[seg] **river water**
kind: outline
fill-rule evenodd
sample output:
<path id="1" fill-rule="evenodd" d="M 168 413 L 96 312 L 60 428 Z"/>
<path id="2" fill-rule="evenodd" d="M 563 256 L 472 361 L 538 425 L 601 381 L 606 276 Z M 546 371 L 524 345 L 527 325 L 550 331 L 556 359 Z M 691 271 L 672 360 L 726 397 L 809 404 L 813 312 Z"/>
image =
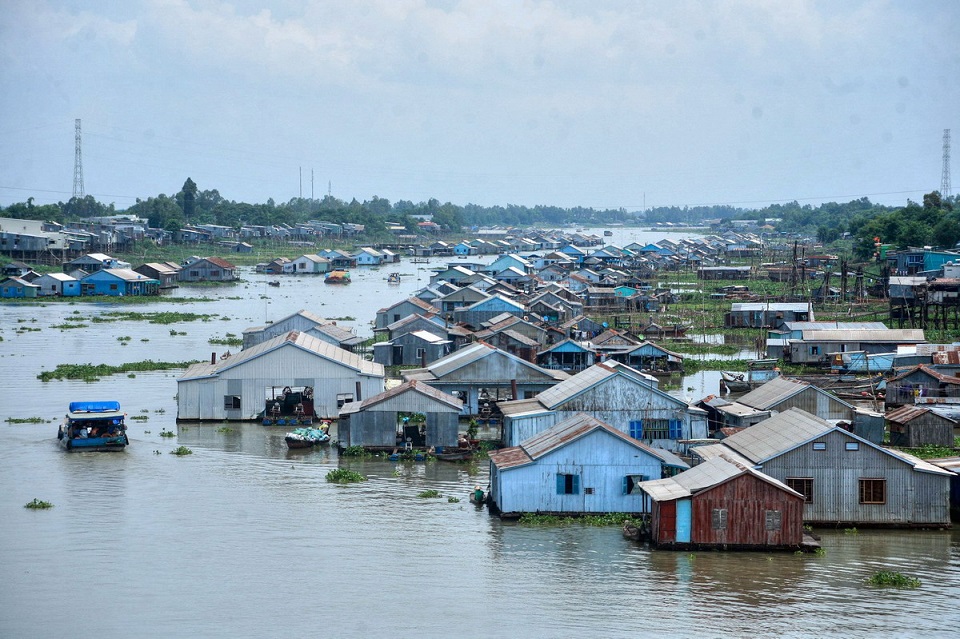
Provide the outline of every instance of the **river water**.
<path id="1" fill-rule="evenodd" d="M 85 302 L 0 306 L 1 419 L 41 417 L 45 424 L 0 422 L 0 537 L 0 637 L 366 637 L 383 635 L 428 637 L 815 636 L 952 636 L 960 617 L 960 532 L 824 531 L 825 556 L 754 553 L 680 553 L 653 551 L 623 539 L 618 529 L 579 526 L 532 528 L 501 522 L 466 502 L 471 487 L 488 482 L 485 465 L 338 460 L 335 450 L 287 451 L 282 429 L 250 424 L 176 424 L 176 370 L 106 377 L 97 382 L 36 380 L 36 375 L 61 363 L 123 363 L 147 359 L 178 361 L 204 358 L 227 349 L 207 342 L 304 308 L 329 317 L 356 317 L 345 323 L 368 335 L 373 313 L 425 284 L 430 274 L 407 262 L 394 267 L 357 271 L 349 287 L 326 286 L 316 278 L 281 278 L 281 288 L 266 287 L 265 278 L 244 271 L 245 283 L 230 288 L 179 289 L 176 296 L 216 298 L 191 304 L 159 302 L 135 306 Z M 69 400 L 118 399 L 130 416 L 131 447 L 120 453 L 63 453 L 56 445 L 55 430 Z M 212 319 L 169 326 L 130 321 L 90 325 L 90 329 L 55 329 L 66 318 L 89 318 L 112 310 L 154 312 L 165 310 L 213 314 Z M 880 590 L 864 584 L 879 569 L 897 570 L 922 580 L 919 590 Z M 689 396 L 716 389 L 716 372 L 685 377 L 676 393 Z M 328 485 L 325 474 L 342 465 L 370 477 L 363 485 Z M 36 497 L 55 504 L 51 510 L 31 511 L 22 506 Z M 388 271 L 407 273 L 398 287 L 384 283 Z M 182 444 L 194 454 L 178 458 L 169 452 Z M 441 499 L 418 498 L 428 488 L 441 492 Z"/>

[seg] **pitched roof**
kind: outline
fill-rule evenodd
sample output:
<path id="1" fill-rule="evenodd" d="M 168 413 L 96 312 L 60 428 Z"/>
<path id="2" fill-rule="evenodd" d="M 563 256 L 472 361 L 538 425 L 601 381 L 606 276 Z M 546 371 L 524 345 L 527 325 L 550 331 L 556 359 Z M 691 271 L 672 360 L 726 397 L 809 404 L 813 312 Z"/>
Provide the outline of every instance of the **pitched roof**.
<path id="1" fill-rule="evenodd" d="M 359 412 L 397 396 L 412 392 L 420 394 L 447 405 L 452 409 L 458 411 L 462 409 L 463 403 L 461 399 L 416 380 L 410 380 L 360 402 L 351 402 L 344 405 L 340 411 L 340 414 Z"/>
<path id="2" fill-rule="evenodd" d="M 489 452 L 489 458 L 500 470 L 532 463 L 553 451 L 596 430 L 602 430 L 636 448 L 641 450 L 658 459 L 665 465 L 683 468 L 690 467 L 674 454 L 664 449 L 654 448 L 632 438 L 608 424 L 585 413 L 578 413 L 523 441 L 517 446 Z"/>
<path id="3" fill-rule="evenodd" d="M 903 424 L 918 418 L 928 413 L 931 413 L 948 421 L 956 423 L 956 421 L 938 413 L 934 412 L 930 409 L 912 405 L 904 405 L 897 409 L 887 412 L 885 416 L 887 421 Z"/>
<path id="4" fill-rule="evenodd" d="M 760 410 L 770 410 L 784 401 L 810 388 L 816 392 L 826 396 L 833 400 L 853 409 L 852 405 L 820 388 L 812 385 L 810 383 L 781 376 L 777 377 L 739 398 L 738 403 Z"/>
<path id="5" fill-rule="evenodd" d="M 498 355 L 514 361 L 519 365 L 539 372 L 548 377 L 561 381 L 570 378 L 566 373 L 542 368 L 524 360 L 515 355 L 498 349 L 484 342 L 478 342 L 462 348 L 433 362 L 425 368 L 415 369 L 403 372 L 404 379 L 416 379 L 426 381 L 439 380 L 455 371 L 492 355 Z"/>
<path id="6" fill-rule="evenodd" d="M 922 372 L 927 374 L 944 383 L 953 384 L 960 384 L 960 378 L 946 375 L 926 365 L 922 364 L 910 369 L 909 369 L 890 379 L 889 382 L 897 381 L 917 372 Z"/>
<path id="7" fill-rule="evenodd" d="M 667 501 L 687 497 L 724 483 L 742 475 L 748 474 L 802 500 L 802 495 L 778 480 L 736 460 L 733 456 L 719 455 L 710 458 L 694 467 L 669 478 L 641 482 L 637 485 L 655 501 Z"/>
<path id="8" fill-rule="evenodd" d="M 825 434 L 834 428 L 830 423 L 799 408 L 792 408 L 724 439 L 723 445 L 742 455 L 753 462 L 758 463 L 792 449 L 809 440 Z"/>
<path id="9" fill-rule="evenodd" d="M 383 365 L 369 361 L 358 355 L 340 348 L 320 339 L 298 331 L 290 331 L 242 351 L 226 359 L 222 359 L 215 364 L 201 363 L 192 365 L 178 378 L 178 382 L 207 377 L 214 377 L 224 371 L 240 365 L 280 348 L 292 345 L 330 361 L 352 369 L 360 375 L 384 377 Z"/>

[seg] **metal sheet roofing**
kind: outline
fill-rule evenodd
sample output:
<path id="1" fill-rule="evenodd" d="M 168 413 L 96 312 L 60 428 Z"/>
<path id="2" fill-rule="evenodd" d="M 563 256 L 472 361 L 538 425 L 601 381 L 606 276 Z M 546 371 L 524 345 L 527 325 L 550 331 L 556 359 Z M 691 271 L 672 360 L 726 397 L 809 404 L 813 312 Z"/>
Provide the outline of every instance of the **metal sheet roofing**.
<path id="1" fill-rule="evenodd" d="M 835 427 L 823 419 L 797 408 L 792 408 L 746 429 L 723 440 L 723 445 L 732 449 L 754 463 L 758 463 L 791 449 L 809 440 L 828 432 Z"/>
<path id="2" fill-rule="evenodd" d="M 807 303 L 776 303 L 754 302 L 748 302 L 744 303 L 733 303 L 731 306 L 731 312 L 758 311 L 782 311 L 805 312 L 810 311 L 810 305 Z"/>
<path id="3" fill-rule="evenodd" d="M 459 412 L 462 408 L 463 402 L 459 398 L 434 388 L 420 381 L 411 380 L 394 387 L 379 394 L 368 398 L 360 402 L 350 402 L 344 405 L 340 412 L 342 414 L 362 411 L 395 397 L 408 393 L 418 393 L 448 406 L 451 410 Z"/>
<path id="4" fill-rule="evenodd" d="M 816 342 L 921 342 L 925 341 L 923 329 L 867 329 L 861 330 L 835 329 L 833 330 L 802 330 L 803 341 Z"/>
<path id="5" fill-rule="evenodd" d="M 809 388 L 816 392 L 827 396 L 832 400 L 840 403 L 852 409 L 852 405 L 809 383 L 781 376 L 770 381 L 741 397 L 737 402 L 761 410 L 770 410 L 790 398 Z"/>
<path id="6" fill-rule="evenodd" d="M 325 359 L 350 367 L 360 374 L 379 377 L 384 377 L 384 370 L 383 366 L 317 338 L 298 331 L 291 331 L 244 350 L 237 354 L 213 364 L 197 364 L 188 368 L 178 381 L 214 376 L 225 370 L 238 366 L 274 350 L 291 344 Z"/>
<path id="7" fill-rule="evenodd" d="M 750 474 L 798 497 L 803 496 L 781 482 L 737 461 L 733 457 L 722 454 L 711 458 L 692 468 L 670 478 L 642 482 L 637 485 L 656 501 L 664 501 L 687 497 L 730 480 L 744 474 Z"/>

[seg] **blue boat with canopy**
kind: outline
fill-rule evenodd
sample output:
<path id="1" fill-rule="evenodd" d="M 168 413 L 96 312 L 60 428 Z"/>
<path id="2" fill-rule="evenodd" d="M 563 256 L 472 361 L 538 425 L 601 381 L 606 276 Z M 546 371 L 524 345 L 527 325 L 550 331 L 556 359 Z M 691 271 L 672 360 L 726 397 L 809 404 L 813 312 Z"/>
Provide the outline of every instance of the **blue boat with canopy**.
<path id="1" fill-rule="evenodd" d="M 67 450 L 113 451 L 124 449 L 129 443 L 126 431 L 125 413 L 121 412 L 119 401 L 87 401 L 85 402 L 71 402 L 64 421 L 58 430 L 58 441 Z"/>

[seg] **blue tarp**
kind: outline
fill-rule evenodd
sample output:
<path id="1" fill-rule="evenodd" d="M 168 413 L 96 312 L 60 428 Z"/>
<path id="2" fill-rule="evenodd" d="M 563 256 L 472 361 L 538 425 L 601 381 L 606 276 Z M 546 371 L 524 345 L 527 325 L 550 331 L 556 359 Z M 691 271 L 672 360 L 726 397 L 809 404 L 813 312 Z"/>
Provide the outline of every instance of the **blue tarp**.
<path id="1" fill-rule="evenodd" d="M 69 412 L 115 412 L 120 410 L 120 403 L 117 401 L 84 401 L 79 402 L 71 402 L 69 405 Z"/>

